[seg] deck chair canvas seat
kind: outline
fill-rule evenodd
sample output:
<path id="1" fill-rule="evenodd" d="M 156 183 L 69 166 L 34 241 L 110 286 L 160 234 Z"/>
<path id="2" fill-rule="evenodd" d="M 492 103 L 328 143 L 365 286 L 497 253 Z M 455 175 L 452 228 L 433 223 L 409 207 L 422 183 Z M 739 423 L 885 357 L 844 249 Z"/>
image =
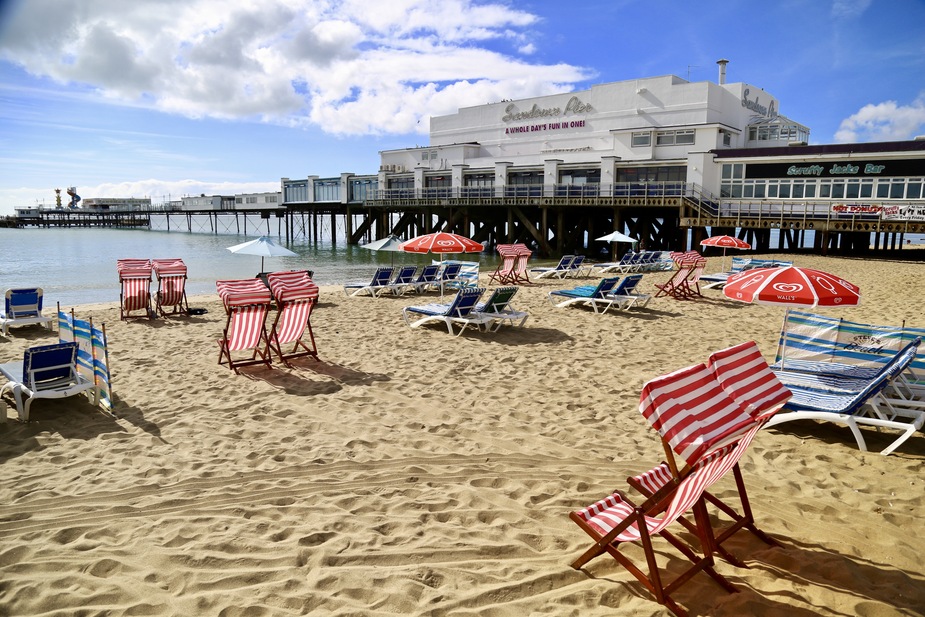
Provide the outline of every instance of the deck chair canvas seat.
<path id="1" fill-rule="evenodd" d="M 277 312 L 268 335 L 269 347 L 286 366 L 291 366 L 290 359 L 307 356 L 318 359 L 317 348 L 311 325 L 310 317 L 319 297 L 319 288 L 308 276 L 305 271 L 268 273 L 267 282 L 278 304 Z M 307 332 L 308 338 L 304 339 Z"/>
<path id="2" fill-rule="evenodd" d="M 187 279 L 187 267 L 181 259 L 152 259 L 152 268 L 158 283 L 158 288 L 154 295 L 156 313 L 165 317 L 178 314 L 189 314 L 189 309 L 185 287 Z"/>
<path id="3" fill-rule="evenodd" d="M 152 268 L 150 260 L 134 259 L 118 259 L 117 268 L 121 288 L 120 301 L 120 318 L 124 320 L 133 317 L 155 317 L 156 313 L 151 306 L 151 295 L 150 288 L 151 284 Z M 135 311 L 143 311 L 144 315 L 131 315 Z"/>
<path id="4" fill-rule="evenodd" d="M 505 323 L 519 327 L 524 325 L 530 314 L 526 312 L 514 310 L 510 305 L 513 298 L 517 294 L 518 286 L 496 288 L 484 303 L 478 303 L 474 309 L 474 313 L 483 315 L 492 321 L 486 324 L 486 329 L 496 331 Z"/>
<path id="5" fill-rule="evenodd" d="M 377 297 L 387 289 L 394 273 L 394 268 L 390 267 L 378 267 L 369 282 L 349 282 L 344 285 L 345 292 L 348 296 L 353 297 L 364 295 L 369 295 L 373 297 Z"/>
<path id="6" fill-rule="evenodd" d="M 450 334 L 454 334 L 453 326 L 457 325 L 460 329 L 455 336 L 460 336 L 467 327 L 472 326 L 477 329 L 492 323 L 492 318 L 473 312 L 479 299 L 484 292 L 484 288 L 465 288 L 459 290 L 451 302 L 447 303 L 433 303 L 424 305 L 404 307 L 402 315 L 405 322 L 412 328 L 418 328 L 429 323 L 444 323 Z M 413 316 L 417 316 L 416 321 L 411 321 Z"/>
<path id="7" fill-rule="evenodd" d="M 637 578 L 655 597 L 656 601 L 664 605 L 674 614 L 683 617 L 688 613 L 672 598 L 672 594 L 682 585 L 702 570 L 728 592 L 737 592 L 736 588 L 715 570 L 713 556 L 715 541 L 711 534 L 702 494 L 724 476 L 739 458 L 732 455 L 740 445 L 731 444 L 713 452 L 692 468 L 683 479 L 671 482 L 638 506 L 620 490 L 581 510 L 570 512 L 570 518 L 594 540 L 594 544 L 571 565 L 578 570 L 595 557 L 607 553 Z M 691 565 L 670 582 L 663 582 L 651 540 L 657 535 L 665 539 L 690 561 Z M 692 511 L 697 523 L 695 527 L 700 546 L 700 555 L 666 528 L 688 512 Z M 645 555 L 648 574 L 620 550 L 622 544 L 640 542 Z"/>
<path id="8" fill-rule="evenodd" d="M 624 308 L 629 301 L 628 299 L 613 298 L 609 296 L 619 282 L 619 277 L 603 278 L 596 286 L 589 285 L 549 292 L 548 297 L 557 308 L 579 305 L 591 307 L 595 313 L 603 314 L 613 307 Z"/>
<path id="9" fill-rule="evenodd" d="M 512 284 L 532 284 L 529 278 L 528 269 L 529 260 L 532 255 L 532 251 L 524 244 L 517 244 L 513 245 L 516 255 Z"/>
<path id="10" fill-rule="evenodd" d="M 22 288 L 6 290 L 3 307 L 0 311 L 0 329 L 4 336 L 9 336 L 9 327 L 15 327 L 33 325 L 39 325 L 48 329 L 52 329 L 53 318 L 42 315 L 43 301 L 43 288 L 34 288 Z"/>
<path id="11" fill-rule="evenodd" d="M 242 279 L 238 280 L 216 280 L 217 293 L 223 302 L 227 313 L 231 305 L 240 304 L 269 304 L 271 300 L 271 293 L 267 285 L 258 279 Z"/>
<path id="12" fill-rule="evenodd" d="M 11 362 L 0 365 L 0 373 L 7 381 L 0 389 L 0 395 L 9 390 L 13 394 L 19 419 L 28 423 L 32 404 L 37 399 L 65 398 L 83 393 L 89 393 L 95 406 L 99 401 L 99 390 L 92 380 L 80 373 L 77 368 L 77 343 L 67 342 L 33 347 L 25 350 L 22 362 Z M 6 422 L 5 412 L 0 420 Z"/>

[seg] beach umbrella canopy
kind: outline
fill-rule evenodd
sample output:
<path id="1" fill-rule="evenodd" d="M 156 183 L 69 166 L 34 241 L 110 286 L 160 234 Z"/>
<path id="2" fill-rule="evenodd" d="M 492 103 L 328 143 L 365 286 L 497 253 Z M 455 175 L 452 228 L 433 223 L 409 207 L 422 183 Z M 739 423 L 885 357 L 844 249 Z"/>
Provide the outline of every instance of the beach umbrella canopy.
<path id="1" fill-rule="evenodd" d="M 802 308 L 844 306 L 857 306 L 860 302 L 860 288 L 836 275 L 813 269 L 790 266 L 781 268 L 762 268 L 744 271 L 730 277 L 723 289 L 724 295 L 731 299 L 748 303 L 793 306 Z"/>
<path id="2" fill-rule="evenodd" d="M 402 251 L 417 253 L 439 253 L 442 263 L 444 254 L 453 253 L 476 253 L 484 250 L 484 246 L 480 243 L 460 235 L 447 232 L 436 232 L 412 238 L 401 245 Z M 443 280 L 440 284 L 441 297 L 443 296 L 444 288 Z"/>
<path id="3" fill-rule="evenodd" d="M 613 232 L 604 236 L 596 238 L 597 241 L 612 242 L 620 242 L 633 243 L 637 241 L 629 236 L 618 231 Z"/>
<path id="4" fill-rule="evenodd" d="M 401 250 L 414 253 L 437 253 L 441 254 L 450 253 L 474 253 L 484 251 L 484 246 L 480 243 L 460 235 L 447 232 L 435 232 L 410 239 L 401 245 Z"/>
<path id="5" fill-rule="evenodd" d="M 226 248 L 233 253 L 260 256 L 261 258 L 261 272 L 265 271 L 264 268 L 264 258 L 269 257 L 298 256 L 294 252 L 276 243 L 270 238 L 266 236 L 262 236 L 256 239 Z"/>
<path id="6" fill-rule="evenodd" d="M 726 250 L 729 248 L 744 250 L 750 249 L 751 245 L 744 241 L 734 237 L 726 235 L 719 235 L 707 238 L 701 242 L 701 246 L 711 246 L 723 248 L 723 257 L 721 270 L 725 272 L 725 264 Z"/>
<path id="7" fill-rule="evenodd" d="M 360 246 L 362 248 L 374 251 L 403 252 L 401 247 L 404 241 L 393 234 L 389 234 L 388 236 Z M 392 262 L 394 265 L 394 253 L 392 256 Z"/>

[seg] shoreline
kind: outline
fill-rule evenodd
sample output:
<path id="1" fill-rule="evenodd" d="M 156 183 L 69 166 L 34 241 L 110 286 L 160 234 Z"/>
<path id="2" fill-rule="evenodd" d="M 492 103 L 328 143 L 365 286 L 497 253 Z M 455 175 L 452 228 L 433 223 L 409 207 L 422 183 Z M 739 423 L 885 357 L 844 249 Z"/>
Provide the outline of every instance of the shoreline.
<path id="1" fill-rule="evenodd" d="M 119 321 L 118 303 L 75 305 L 79 317 L 106 321 L 116 417 L 108 417 L 76 398 L 36 402 L 32 424 L 18 423 L 8 394 L 0 401 L 10 421 L 0 427 L 0 456 L 5 474 L 0 486 L 0 603 L 11 615 L 102 610 L 114 616 L 243 613 L 274 615 L 559 615 L 668 614 L 635 579 L 605 554 L 578 571 L 568 567 L 591 543 L 567 514 L 592 503 L 663 459 L 661 445 L 638 411 L 640 390 L 648 379 L 706 360 L 710 352 L 753 339 L 769 361 L 774 358 L 785 307 L 737 304 L 710 289 L 696 302 L 655 297 L 644 310 L 598 315 L 585 309 L 552 307 L 547 292 L 587 284 L 594 279 L 538 280 L 518 290 L 513 307 L 531 313 L 524 327 L 452 337 L 440 326 L 410 330 L 401 318 L 401 307 L 439 301 L 439 295 L 348 298 L 340 285 L 325 285 L 311 320 L 321 360 L 299 359 L 293 368 L 245 368 L 238 376 L 216 362 L 224 314 L 217 294 L 201 294 L 188 299 L 209 312 L 200 316 Z M 921 471 L 925 458 L 925 436 L 919 431 L 891 456 L 859 451 L 848 429 L 830 423 L 794 422 L 760 432 L 740 464 L 757 525 L 784 546 L 770 547 L 743 531 L 723 545 L 751 567 L 743 570 L 719 559 L 716 568 L 742 591 L 727 595 L 702 573 L 692 578 L 674 596 L 695 615 L 816 614 L 819 605 L 839 614 L 911 615 L 925 607 L 925 538 L 913 532 L 925 524 Z M 922 327 L 921 263 L 778 254 L 784 259 L 844 276 L 863 290 L 859 307 L 813 311 L 858 322 Z M 50 338 L 46 330 L 25 328 L 0 341 L 0 361 L 8 361 Z M 681 555 L 656 538 L 659 561 L 675 572 Z M 642 292 L 651 293 L 670 273 L 644 274 Z M 735 484 L 725 477 L 715 492 L 734 503 Z M 892 439 L 864 430 L 871 451 Z M 722 257 L 708 257 L 708 272 L 718 271 Z"/>

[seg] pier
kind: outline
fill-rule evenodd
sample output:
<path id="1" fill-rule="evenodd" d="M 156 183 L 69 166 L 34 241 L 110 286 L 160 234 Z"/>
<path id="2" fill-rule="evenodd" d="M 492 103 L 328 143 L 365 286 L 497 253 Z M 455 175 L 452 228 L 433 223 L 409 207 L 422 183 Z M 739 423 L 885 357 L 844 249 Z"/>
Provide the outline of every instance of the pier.
<path id="1" fill-rule="evenodd" d="M 905 234 L 925 234 L 925 221 L 884 219 L 882 212 L 860 207 L 839 207 L 835 202 L 771 203 L 741 209 L 716 199 L 694 184 L 668 182 L 642 184 L 588 185 L 581 187 L 514 187 L 517 191 L 466 192 L 454 189 L 426 190 L 380 190 L 361 203 L 288 203 L 276 209 L 192 210 L 153 209 L 125 211 L 43 210 L 35 216 L 14 218 L 16 227 L 106 227 L 217 234 L 274 235 L 292 241 L 365 243 L 392 233 L 407 238 L 437 230 L 449 230 L 483 243 L 491 250 L 496 244 L 522 242 L 535 248 L 539 256 L 550 257 L 570 252 L 595 254 L 609 250 L 610 246 L 593 239 L 625 226 L 644 248 L 656 250 L 685 250 L 699 247 L 699 241 L 713 234 L 735 234 L 750 243 L 756 252 L 806 252 L 847 255 L 893 254 L 903 248 Z"/>

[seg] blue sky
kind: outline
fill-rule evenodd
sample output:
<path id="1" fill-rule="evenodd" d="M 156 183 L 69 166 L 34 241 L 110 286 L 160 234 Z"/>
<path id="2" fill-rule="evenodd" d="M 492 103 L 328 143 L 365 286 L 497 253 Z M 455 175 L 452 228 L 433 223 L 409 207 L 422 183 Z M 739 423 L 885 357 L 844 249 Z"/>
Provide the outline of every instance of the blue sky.
<path id="1" fill-rule="evenodd" d="M 12 214 L 14 205 L 54 204 L 54 189 L 75 186 L 82 197 L 135 196 L 160 200 L 194 194 L 226 194 L 278 190 L 280 177 L 337 176 L 342 172 L 375 173 L 380 151 L 428 144 L 428 119 L 465 106 L 587 88 L 593 84 L 670 74 L 696 81 L 717 81 L 717 59 L 728 58 L 727 81 L 757 85 L 780 99 L 780 113 L 810 127 L 812 143 L 906 140 L 925 132 L 925 0 L 699 0 L 508 1 L 420 0 L 0 0 L 0 215 Z"/>

